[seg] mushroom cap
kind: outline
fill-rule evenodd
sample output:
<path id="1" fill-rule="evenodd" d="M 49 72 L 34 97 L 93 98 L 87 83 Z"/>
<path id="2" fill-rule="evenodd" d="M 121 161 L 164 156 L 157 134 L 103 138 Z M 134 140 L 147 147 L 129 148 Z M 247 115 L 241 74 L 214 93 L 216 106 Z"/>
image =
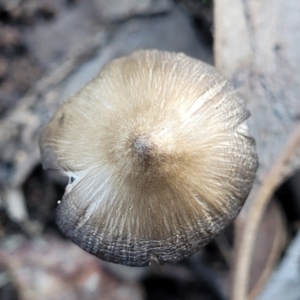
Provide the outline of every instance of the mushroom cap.
<path id="1" fill-rule="evenodd" d="M 211 66 L 183 54 L 145 50 L 114 60 L 104 67 L 100 74 L 79 92 L 63 104 L 43 131 L 40 141 L 42 160 L 45 167 L 59 170 L 70 177 L 63 199 L 57 209 L 57 223 L 64 234 L 85 250 L 107 261 L 133 266 L 143 266 L 154 260 L 162 264 L 177 261 L 187 256 L 209 241 L 237 216 L 250 191 L 258 165 L 254 139 L 248 134 L 245 120 L 250 116 L 244 102 L 228 81 Z"/>

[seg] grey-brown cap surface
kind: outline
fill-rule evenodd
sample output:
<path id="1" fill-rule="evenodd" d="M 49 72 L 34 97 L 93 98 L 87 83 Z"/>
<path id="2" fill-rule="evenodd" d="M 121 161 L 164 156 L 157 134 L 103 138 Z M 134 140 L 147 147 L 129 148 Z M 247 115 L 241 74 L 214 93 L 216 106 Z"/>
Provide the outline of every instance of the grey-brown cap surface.
<path id="1" fill-rule="evenodd" d="M 136 52 L 129 56 L 117 59 L 108 64 L 95 79 L 74 96 L 63 104 L 43 131 L 40 142 L 42 158 L 45 167 L 57 169 L 71 178 L 57 212 L 57 221 L 61 230 L 80 247 L 104 260 L 134 266 L 147 265 L 152 259 L 162 263 L 175 262 L 187 256 L 209 241 L 237 216 L 251 189 L 257 167 L 257 157 L 253 138 L 248 134 L 245 122 L 249 115 L 244 102 L 228 81 L 212 67 L 183 54 L 147 50 Z"/>

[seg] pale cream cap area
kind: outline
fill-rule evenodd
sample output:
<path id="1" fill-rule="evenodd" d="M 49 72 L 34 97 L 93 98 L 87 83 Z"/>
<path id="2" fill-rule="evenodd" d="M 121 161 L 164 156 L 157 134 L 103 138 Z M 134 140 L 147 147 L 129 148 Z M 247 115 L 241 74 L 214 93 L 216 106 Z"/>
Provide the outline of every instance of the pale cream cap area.
<path id="1" fill-rule="evenodd" d="M 245 120 L 250 116 L 244 102 L 229 82 L 211 66 L 180 53 L 163 52 L 154 50 L 143 50 L 110 62 L 92 82 L 63 104 L 43 131 L 40 141 L 42 160 L 45 167 L 59 170 L 71 178 L 57 212 L 57 223 L 64 234 L 85 250 L 107 261 L 133 266 L 148 265 L 153 259 L 162 264 L 177 261 L 189 255 L 209 241 L 237 216 L 252 187 L 258 163 L 254 139 L 248 134 Z"/>

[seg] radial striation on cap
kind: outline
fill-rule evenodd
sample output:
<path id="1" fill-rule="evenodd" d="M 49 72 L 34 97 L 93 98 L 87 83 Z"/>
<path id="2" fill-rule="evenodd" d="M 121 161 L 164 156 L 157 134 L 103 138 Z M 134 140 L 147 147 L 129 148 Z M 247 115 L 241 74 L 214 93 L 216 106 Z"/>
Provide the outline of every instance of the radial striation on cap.
<path id="1" fill-rule="evenodd" d="M 183 54 L 145 50 L 111 61 L 98 76 L 78 93 L 63 104 L 43 131 L 40 141 L 42 160 L 45 167 L 57 169 L 73 178 L 68 185 L 61 203 L 57 209 L 57 223 L 64 234 L 85 250 L 107 261 L 133 266 L 148 265 L 153 259 L 162 264 L 177 261 L 189 255 L 209 241 L 237 216 L 251 189 L 258 164 L 254 139 L 248 134 L 245 120 L 250 116 L 244 102 L 229 82 L 212 67 Z"/>

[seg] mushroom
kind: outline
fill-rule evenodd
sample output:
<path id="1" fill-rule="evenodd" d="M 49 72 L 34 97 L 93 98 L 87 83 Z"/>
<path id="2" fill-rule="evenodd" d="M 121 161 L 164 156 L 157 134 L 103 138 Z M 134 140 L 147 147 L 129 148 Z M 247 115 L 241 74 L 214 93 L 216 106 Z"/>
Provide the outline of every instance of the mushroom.
<path id="1" fill-rule="evenodd" d="M 115 60 L 106 65 L 99 75 L 80 91 L 63 104 L 45 128 L 40 139 L 41 154 L 44 167 L 58 169 L 70 178 L 63 198 L 57 209 L 57 224 L 64 234 L 83 249 L 107 261 L 132 266 L 144 266 L 154 260 L 162 264 L 175 262 L 191 254 L 208 242 L 236 217 L 250 192 L 258 165 L 254 139 L 248 133 L 245 121 L 250 115 L 243 100 L 229 82 L 211 66 L 181 53 L 172 53 L 153 50 L 143 50 Z"/>

